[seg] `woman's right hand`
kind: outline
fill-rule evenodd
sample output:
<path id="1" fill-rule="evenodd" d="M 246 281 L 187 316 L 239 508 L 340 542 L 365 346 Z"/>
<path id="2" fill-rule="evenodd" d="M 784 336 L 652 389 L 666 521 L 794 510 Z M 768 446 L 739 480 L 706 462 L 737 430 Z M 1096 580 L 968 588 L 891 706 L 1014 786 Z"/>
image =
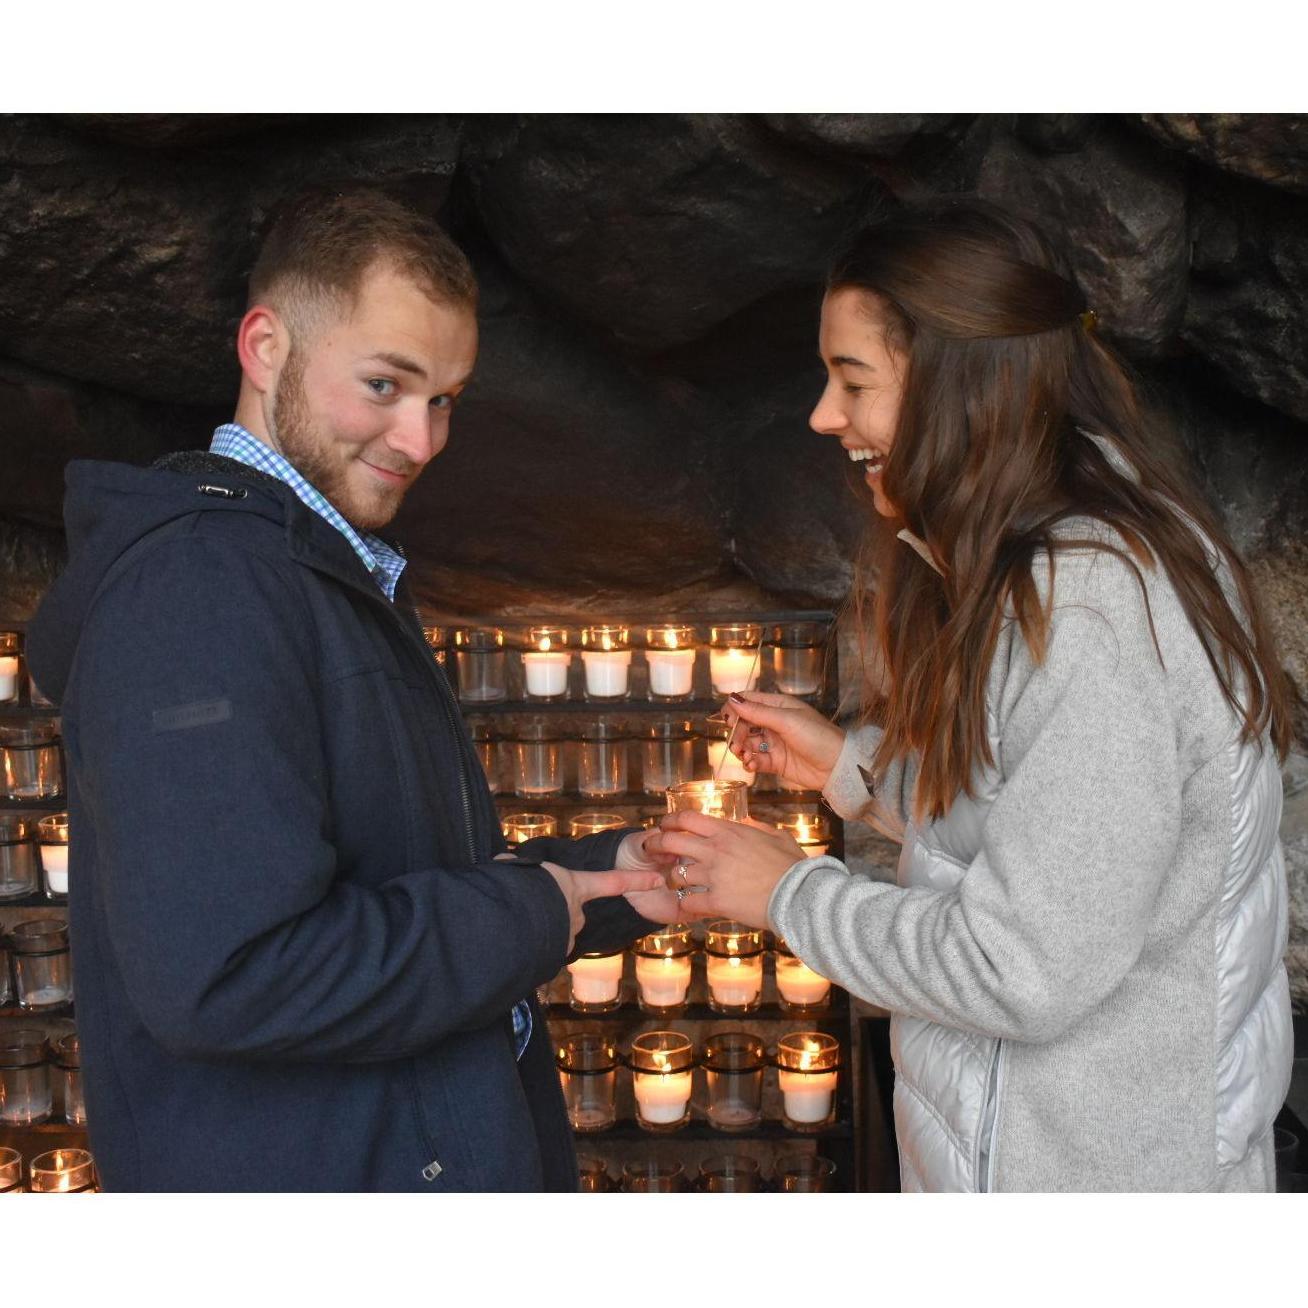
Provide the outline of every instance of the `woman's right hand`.
<path id="1" fill-rule="evenodd" d="M 731 729 L 736 718 L 742 719 L 750 728 L 739 747 L 738 754 L 744 766 L 752 771 L 774 773 L 794 786 L 819 791 L 824 788 L 843 747 L 845 733 L 805 701 L 789 695 L 753 691 L 731 695 L 724 707 Z"/>

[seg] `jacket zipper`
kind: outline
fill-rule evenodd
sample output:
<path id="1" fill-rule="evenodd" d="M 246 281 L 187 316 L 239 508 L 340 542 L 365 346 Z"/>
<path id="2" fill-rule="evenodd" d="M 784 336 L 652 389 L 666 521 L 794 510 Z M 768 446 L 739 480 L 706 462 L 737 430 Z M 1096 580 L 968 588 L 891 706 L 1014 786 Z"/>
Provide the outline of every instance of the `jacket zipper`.
<path id="1" fill-rule="evenodd" d="M 989 1121 L 985 1127 L 988 1137 L 983 1174 L 978 1166 L 977 1187 L 979 1192 L 990 1192 L 993 1188 L 995 1161 L 995 1151 L 998 1123 L 998 1109 L 1000 1092 L 1002 1087 L 1002 1067 L 1005 1042 L 998 1040 L 987 1079 L 987 1096 L 982 1118 L 983 1125 L 988 1111 Z"/>

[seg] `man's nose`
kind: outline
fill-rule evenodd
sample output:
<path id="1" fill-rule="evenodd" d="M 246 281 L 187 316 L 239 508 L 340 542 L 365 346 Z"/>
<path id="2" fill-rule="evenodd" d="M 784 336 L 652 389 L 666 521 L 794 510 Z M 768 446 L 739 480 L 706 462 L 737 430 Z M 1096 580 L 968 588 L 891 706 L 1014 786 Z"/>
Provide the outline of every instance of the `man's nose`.
<path id="1" fill-rule="evenodd" d="M 422 468 L 439 450 L 440 444 L 435 440 L 430 410 L 424 405 L 407 411 L 387 435 L 386 442 L 393 451 L 402 455 L 417 468 Z"/>

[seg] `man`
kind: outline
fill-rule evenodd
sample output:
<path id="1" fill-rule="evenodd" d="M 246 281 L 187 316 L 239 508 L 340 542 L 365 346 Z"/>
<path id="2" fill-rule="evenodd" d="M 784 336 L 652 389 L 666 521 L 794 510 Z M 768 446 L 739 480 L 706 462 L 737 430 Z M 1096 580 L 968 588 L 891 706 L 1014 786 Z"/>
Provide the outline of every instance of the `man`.
<path id="1" fill-rule="evenodd" d="M 70 909 L 90 1139 L 107 1189 L 572 1190 L 576 1164 L 548 1037 L 532 996 L 573 950 L 616 948 L 651 926 L 620 894 L 658 914 L 668 898 L 638 833 L 609 833 L 578 842 L 535 842 L 508 864 L 497 817 L 444 674 L 431 658 L 405 590 L 403 553 L 379 533 L 448 436 L 451 410 L 471 375 L 476 351 L 475 282 L 465 258 L 436 226 L 380 194 L 362 192 L 304 196 L 281 214 L 260 253 L 236 342 L 243 375 L 234 422 L 219 427 L 208 452 L 168 456 L 150 470 L 90 461 L 69 465 L 66 514 L 71 563 L 45 600 L 28 638 L 34 676 L 63 706 L 73 853 Z"/>

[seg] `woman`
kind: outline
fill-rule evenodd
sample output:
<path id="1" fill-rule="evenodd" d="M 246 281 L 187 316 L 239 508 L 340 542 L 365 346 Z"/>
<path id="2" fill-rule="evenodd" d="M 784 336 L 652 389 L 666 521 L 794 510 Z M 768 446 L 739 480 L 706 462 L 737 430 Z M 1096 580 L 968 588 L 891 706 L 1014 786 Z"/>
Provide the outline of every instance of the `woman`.
<path id="1" fill-rule="evenodd" d="M 871 638 L 862 727 L 845 734 L 798 699 L 753 692 L 730 706 L 749 726 L 744 762 L 819 789 L 845 819 L 862 818 L 903 842 L 897 886 L 853 874 L 834 857 L 803 858 L 788 837 L 691 813 L 668 816 L 649 851 L 693 861 L 694 910 L 772 927 L 811 966 L 858 996 L 892 1010 L 896 1121 L 904 1190 L 1272 1190 L 1271 1124 L 1288 1088 L 1291 1056 L 1278 760 L 1289 746 L 1288 692 L 1246 571 L 1213 513 L 1166 463 L 1119 360 L 1097 337 L 1081 294 L 1033 226 L 974 200 L 910 206 L 864 232 L 834 267 L 823 306 L 820 345 L 829 380 L 810 422 L 859 462 L 882 520 L 874 610 L 859 619 Z"/>

